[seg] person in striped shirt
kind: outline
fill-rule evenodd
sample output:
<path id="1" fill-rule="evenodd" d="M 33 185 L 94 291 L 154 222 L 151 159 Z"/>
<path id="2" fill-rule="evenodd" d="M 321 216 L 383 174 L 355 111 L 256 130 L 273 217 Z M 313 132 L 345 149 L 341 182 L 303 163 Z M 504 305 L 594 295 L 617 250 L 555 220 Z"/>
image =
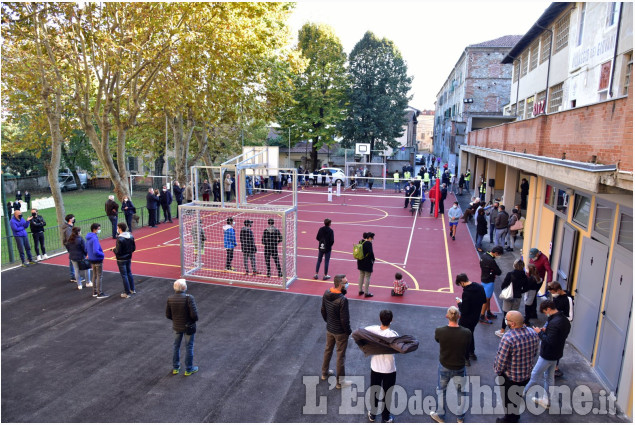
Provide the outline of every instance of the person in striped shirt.
<path id="1" fill-rule="evenodd" d="M 533 367 L 533 361 L 539 349 L 540 339 L 534 330 L 525 326 L 523 317 L 520 312 L 512 310 L 506 314 L 505 319 L 510 330 L 504 334 L 499 345 L 494 366 L 495 373 L 503 378 L 505 415 L 501 418 L 497 418 L 495 422 L 518 422 L 520 417 L 520 405 L 511 402 L 513 395 L 515 400 L 521 399 L 526 385 L 530 380 Z"/>

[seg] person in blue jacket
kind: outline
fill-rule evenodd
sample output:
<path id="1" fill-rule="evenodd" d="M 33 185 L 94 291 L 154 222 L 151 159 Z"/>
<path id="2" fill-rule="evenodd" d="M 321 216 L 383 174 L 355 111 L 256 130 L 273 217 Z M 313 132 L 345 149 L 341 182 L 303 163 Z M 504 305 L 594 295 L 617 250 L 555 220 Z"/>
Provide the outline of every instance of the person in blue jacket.
<path id="1" fill-rule="evenodd" d="M 99 241 L 99 234 L 101 231 L 101 226 L 97 223 L 92 223 L 90 231 L 86 236 L 86 247 L 88 258 L 92 266 L 93 280 L 93 297 L 100 298 L 104 298 L 109 296 L 103 292 L 102 287 L 103 261 L 104 257 L 104 253 Z"/>
<path id="2" fill-rule="evenodd" d="M 237 244 L 235 235 L 235 231 L 233 227 L 233 218 L 229 217 L 226 221 L 227 224 L 223 226 L 224 238 L 224 247 L 227 252 L 225 270 L 236 270 L 232 267 L 232 263 L 234 254 L 234 249 Z"/>
<path id="3" fill-rule="evenodd" d="M 128 197 L 124 196 L 121 207 L 122 211 L 123 210 L 127 226 L 130 232 L 132 232 L 132 221 L 133 217 L 136 212 L 136 208 Z"/>
<path id="4" fill-rule="evenodd" d="M 26 230 L 29 226 L 32 217 L 29 217 L 25 220 L 22 216 L 22 212 L 18 209 L 14 211 L 13 216 L 10 221 L 11 228 L 17 245 L 22 264 L 22 267 L 28 267 L 29 264 L 36 264 L 33 260 L 30 246 Z M 28 264 L 25 262 L 25 248 L 28 259 Z"/>

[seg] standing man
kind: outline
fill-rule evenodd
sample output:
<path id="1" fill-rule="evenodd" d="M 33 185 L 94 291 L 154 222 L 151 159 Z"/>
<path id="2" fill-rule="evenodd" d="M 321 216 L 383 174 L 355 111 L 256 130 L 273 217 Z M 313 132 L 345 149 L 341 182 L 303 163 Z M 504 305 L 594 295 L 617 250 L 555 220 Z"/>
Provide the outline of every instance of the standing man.
<path id="1" fill-rule="evenodd" d="M 191 180 L 186 186 L 185 189 L 185 197 L 186 203 L 191 203 L 193 199 L 193 184 Z"/>
<path id="2" fill-rule="evenodd" d="M 243 258 L 245 270 L 245 275 L 249 275 L 249 260 L 251 263 L 253 276 L 258 275 L 258 271 L 256 269 L 256 259 L 255 255 L 257 251 L 255 243 L 255 239 L 253 233 L 251 229 L 252 220 L 248 219 L 244 221 L 244 227 L 241 229 L 240 234 L 241 249 L 243 253 Z"/>
<path id="3" fill-rule="evenodd" d="M 550 266 L 549 260 L 545 254 L 541 252 L 536 248 L 531 248 L 529 251 L 529 264 L 533 264 L 536 268 L 538 275 L 543 281 L 548 283 L 553 281 L 553 272 Z M 545 273 L 546 277 L 547 280 L 545 280 Z"/>
<path id="4" fill-rule="evenodd" d="M 371 369 L 370 384 L 371 388 L 382 388 L 384 395 L 384 405 L 381 412 L 382 422 L 387 423 L 395 421 L 389 410 L 391 404 L 393 391 L 396 380 L 396 367 L 394 354 L 378 354 L 372 355 L 370 363 Z M 382 310 L 379 315 L 381 324 L 365 327 L 366 330 L 382 337 L 391 338 L 398 337 L 398 333 L 389 328 L 393 318 L 393 312 L 389 310 Z M 368 413 L 368 418 L 370 422 L 375 422 L 376 417 L 379 413 L 378 408 L 379 399 L 378 395 L 379 391 L 371 391 L 371 404 Z"/>
<path id="5" fill-rule="evenodd" d="M 430 203 L 430 215 L 433 215 L 436 201 L 436 192 L 435 187 L 431 187 L 428 192 L 428 196 Z"/>
<path id="6" fill-rule="evenodd" d="M 366 298 L 375 296 L 369 291 L 370 280 L 373 270 L 375 259 L 372 242 L 375 235 L 373 232 L 365 232 L 363 235 L 363 240 L 359 242 L 362 243 L 363 259 L 357 259 L 357 267 L 360 273 L 359 282 L 359 289 L 358 296 L 364 295 Z"/>
<path id="7" fill-rule="evenodd" d="M 410 181 L 411 179 L 411 171 L 410 173 L 409 168 L 405 168 L 407 169 L 404 172 L 404 178 L 406 181 Z"/>
<path id="8" fill-rule="evenodd" d="M 62 226 L 63 230 L 63 244 L 66 248 L 69 239 L 72 233 L 72 229 L 74 226 L 75 218 L 73 214 L 67 214 L 65 217 L 65 222 Z M 76 281 L 74 267 L 69 256 L 69 261 L 70 283 L 79 283 Z"/>
<path id="9" fill-rule="evenodd" d="M 405 208 L 409 206 L 412 194 L 414 193 L 415 189 L 413 182 L 409 181 L 406 181 L 406 185 L 404 189 L 405 195 L 404 209 Z"/>
<path id="10" fill-rule="evenodd" d="M 395 193 L 401 192 L 400 191 L 400 175 L 398 170 L 395 170 L 394 174 L 393 172 L 393 177 Z"/>
<path id="11" fill-rule="evenodd" d="M 490 311 L 491 298 L 494 291 L 494 283 L 496 276 L 500 276 L 502 272 L 495 260 L 503 254 L 503 248 L 500 246 L 495 246 L 490 252 L 486 252 L 479 254 L 480 259 L 481 277 L 482 286 L 484 289 L 486 296 L 486 302 L 482 306 L 479 322 L 487 324 L 492 324 L 491 319 L 498 317 Z"/>
<path id="12" fill-rule="evenodd" d="M 226 220 L 226 225 L 223 226 L 224 243 L 224 247 L 226 250 L 226 259 L 225 270 L 233 271 L 235 270 L 232 266 L 233 259 L 234 253 L 234 249 L 237 244 L 236 242 L 235 231 L 233 227 L 233 218 L 229 216 Z"/>
<path id="13" fill-rule="evenodd" d="M 438 386 L 437 387 L 437 410 L 430 413 L 431 418 L 437 422 L 441 423 L 445 422 L 445 416 L 446 394 L 448 384 L 453 378 L 458 377 L 457 388 L 460 388 L 458 396 L 460 400 L 467 395 L 466 368 L 465 353 L 469 350 L 469 346 L 473 340 L 472 332 L 467 328 L 459 325 L 460 313 L 458 307 L 452 306 L 448 308 L 445 316 L 448 320 L 448 325 L 436 328 L 435 331 L 435 339 L 439 344 Z M 457 422 L 462 423 L 466 412 L 462 411 L 457 418 Z M 464 408 L 468 406 L 460 406 Z"/>
<path id="14" fill-rule="evenodd" d="M 157 210 L 160 200 L 159 196 L 156 196 L 153 188 L 149 188 L 146 197 L 146 206 L 148 210 L 149 220 L 149 226 L 153 228 L 157 227 L 156 224 Z"/>
<path id="15" fill-rule="evenodd" d="M 526 178 L 522 178 L 520 188 L 521 201 L 520 208 L 522 210 L 526 210 L 527 208 L 527 198 L 529 191 L 529 184 Z"/>
<path id="16" fill-rule="evenodd" d="M 105 204 L 105 208 L 106 214 L 111 222 L 112 228 L 112 238 L 116 240 L 117 234 L 117 227 L 119 206 L 114 199 L 114 195 L 109 195 L 108 199 Z"/>
<path id="17" fill-rule="evenodd" d="M 214 202 L 220 202 L 221 200 L 221 188 L 220 183 L 218 179 L 214 179 L 213 184 L 212 193 L 213 191 L 213 198 Z"/>
<path id="18" fill-rule="evenodd" d="M 211 193 L 212 192 L 211 187 L 207 179 L 204 179 L 204 181 L 201 188 L 202 190 L 202 197 L 204 202 L 209 202 L 209 197 Z"/>
<path id="19" fill-rule="evenodd" d="M 225 176 L 224 184 L 225 198 L 225 202 L 229 202 L 231 200 L 232 186 L 232 179 L 230 173 L 227 173 Z"/>
<path id="20" fill-rule="evenodd" d="M 264 256 L 267 268 L 267 277 L 271 277 L 270 264 L 270 259 L 273 258 L 278 272 L 278 277 L 282 277 L 282 273 L 278 253 L 278 246 L 282 241 L 282 236 L 279 230 L 274 225 L 274 219 L 269 217 L 268 222 L 269 227 L 264 230 L 261 242 L 264 246 L 265 251 Z"/>
<path id="21" fill-rule="evenodd" d="M 186 352 L 185 363 L 186 369 L 184 375 L 188 377 L 199 370 L 198 366 L 193 366 L 194 338 L 196 330 L 196 323 L 198 320 L 198 313 L 194 297 L 185 293 L 187 290 L 187 285 L 185 279 L 179 279 L 174 282 L 173 286 L 175 293 L 168 298 L 166 309 L 166 317 L 172 321 L 175 334 L 173 349 L 173 368 L 172 372 L 174 376 L 180 373 L 180 346 L 185 334 L 185 340 Z"/>
<path id="22" fill-rule="evenodd" d="M 504 392 L 503 397 L 505 416 L 501 418 L 497 418 L 496 422 L 515 423 L 519 421 L 520 415 L 520 409 L 523 403 L 516 405 L 514 401 L 521 399 L 525 387 L 531 376 L 533 360 L 538 350 L 539 344 L 539 338 L 535 331 L 525 326 L 523 322 L 523 317 L 520 312 L 513 310 L 506 314 L 505 319 L 510 330 L 504 334 L 499 345 L 494 366 L 495 373 L 503 379 Z"/>
<path id="23" fill-rule="evenodd" d="M 495 225 L 495 242 L 497 246 L 503 247 L 505 244 L 506 236 L 508 231 L 509 223 L 509 214 L 505 210 L 505 206 L 500 204 L 498 214 L 496 218 Z"/>
<path id="24" fill-rule="evenodd" d="M 164 219 L 164 223 L 168 222 L 172 223 L 171 213 L 170 208 L 171 210 L 171 204 L 173 200 L 171 192 L 166 189 L 168 188 L 164 185 L 162 188 L 162 191 L 160 195 L 160 203 L 163 211 Z"/>
<path id="25" fill-rule="evenodd" d="M 118 267 L 123 283 L 124 291 L 121 295 L 122 298 L 129 298 L 134 294 L 136 294 L 134 279 L 131 270 L 131 260 L 133 252 L 137 249 L 133 235 L 127 231 L 127 227 L 125 223 L 118 223 L 118 236 L 116 244 L 112 250 L 116 257 Z"/>
<path id="26" fill-rule="evenodd" d="M 494 238 L 496 225 L 496 221 L 499 211 L 499 202 L 495 200 L 492 207 L 489 210 L 489 231 L 490 243 L 494 243 Z"/>
<path id="27" fill-rule="evenodd" d="M 29 222 L 32 220 L 32 216 L 28 217 L 26 220 L 22 218 L 22 214 L 19 209 L 14 211 L 14 214 L 10 221 L 11 228 L 13 233 L 22 263 L 22 267 L 28 267 L 29 264 L 36 264 L 33 260 L 26 230 L 29 226 Z M 28 259 L 28 264 L 26 262 L 25 257 L 25 249 Z"/>
<path id="28" fill-rule="evenodd" d="M 466 366 L 471 366 L 470 359 L 477 360 L 475 353 L 475 346 L 473 334 L 475 328 L 479 321 L 479 317 L 481 309 L 486 300 L 485 292 L 482 286 L 471 282 L 464 272 L 456 276 L 455 284 L 463 288 L 462 298 L 456 298 L 458 308 L 460 312 L 460 318 L 458 322 L 459 325 L 470 330 L 472 334 L 468 347 L 463 353 Z"/>
<path id="29" fill-rule="evenodd" d="M 554 302 L 550 300 L 544 301 L 540 304 L 540 312 L 547 316 L 547 320 L 543 328 L 533 327 L 533 329 L 538 335 L 541 341 L 540 354 L 538 360 L 531 373 L 531 378 L 526 387 L 530 392 L 533 385 L 538 385 L 540 380 L 543 380 L 544 392 L 545 396 L 531 399 L 538 404 L 548 409 L 550 405 L 549 393 L 554 384 L 554 375 L 557 362 L 563 355 L 564 348 L 571 326 L 569 320 L 565 317 L 563 313 L 558 311 Z"/>
<path id="30" fill-rule="evenodd" d="M 30 228 L 34 242 L 34 246 L 38 261 L 48 259 L 45 246 L 44 229 L 46 223 L 43 217 L 39 215 L 37 209 L 33 208 L 31 211 L 31 215 Z M 40 247 L 42 253 L 40 255 Z"/>
<path id="31" fill-rule="evenodd" d="M 471 174 L 470 169 L 467 169 L 466 173 L 465 174 L 465 182 L 466 188 L 469 194 L 470 188 Z"/>
<path id="32" fill-rule="evenodd" d="M 448 215 L 450 231 L 450 235 L 452 238 L 452 240 L 455 240 L 456 231 L 460 217 L 461 217 L 462 213 L 461 209 L 459 208 L 458 201 L 455 201 L 450 209 L 449 208 Z"/>
<path id="33" fill-rule="evenodd" d="M 86 236 L 86 247 L 88 259 L 91 264 L 93 277 L 93 297 L 100 298 L 104 298 L 109 296 L 103 292 L 102 285 L 103 281 L 102 277 L 103 273 L 103 265 L 104 253 L 99 241 L 99 235 L 101 231 L 101 226 L 97 223 L 92 223 L 90 230 Z"/>
<path id="34" fill-rule="evenodd" d="M 443 215 L 444 213 L 444 202 L 447 196 L 447 187 L 446 183 L 441 184 L 440 199 L 438 200 L 439 208 L 439 214 Z"/>
<path id="35" fill-rule="evenodd" d="M 318 275 L 323 256 L 324 258 L 324 275 L 323 280 L 326 280 L 330 279 L 328 272 L 330 258 L 334 241 L 334 233 L 330 226 L 331 224 L 331 220 L 327 218 L 324 221 L 324 225 L 319 230 L 316 236 L 316 240 L 319 242 L 318 251 L 318 256 L 315 274 L 313 278 L 318 279 Z"/>
<path id="36" fill-rule="evenodd" d="M 352 332 L 350 325 L 350 318 L 349 314 L 348 301 L 345 296 L 348 285 L 346 275 L 340 274 L 334 276 L 334 286 L 325 292 L 322 299 L 321 312 L 323 319 L 326 323 L 326 345 L 324 353 L 322 368 L 321 379 L 324 380 L 333 375 L 333 371 L 328 369 L 334 348 L 336 347 L 337 358 L 336 365 L 336 388 L 340 389 L 344 386 L 350 386 L 353 382 L 343 379 L 346 375 L 345 370 L 345 359 L 348 339 Z"/>
<path id="37" fill-rule="evenodd" d="M 485 194 L 486 196 L 487 184 L 486 180 L 483 175 L 481 178 L 481 182 L 479 188 L 479 197 L 481 200 L 485 200 L 486 199 Z"/>
<path id="38" fill-rule="evenodd" d="M 178 206 L 182 205 L 183 201 L 183 190 L 180 186 L 178 181 L 174 181 L 173 184 L 172 189 L 174 196 L 175 201 L 176 199 L 177 207 L 176 218 L 178 218 L 179 217 Z"/>

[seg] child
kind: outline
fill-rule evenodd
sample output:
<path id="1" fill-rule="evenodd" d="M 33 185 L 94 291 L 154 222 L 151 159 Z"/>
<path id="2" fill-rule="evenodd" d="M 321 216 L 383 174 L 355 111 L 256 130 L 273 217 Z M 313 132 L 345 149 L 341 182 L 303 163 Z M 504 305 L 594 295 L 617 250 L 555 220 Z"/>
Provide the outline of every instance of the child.
<path id="1" fill-rule="evenodd" d="M 405 292 L 408 287 L 407 283 L 403 282 L 403 277 L 401 273 L 396 273 L 395 276 L 395 280 L 393 283 L 394 288 L 391 291 L 391 295 L 394 296 L 403 296 Z"/>

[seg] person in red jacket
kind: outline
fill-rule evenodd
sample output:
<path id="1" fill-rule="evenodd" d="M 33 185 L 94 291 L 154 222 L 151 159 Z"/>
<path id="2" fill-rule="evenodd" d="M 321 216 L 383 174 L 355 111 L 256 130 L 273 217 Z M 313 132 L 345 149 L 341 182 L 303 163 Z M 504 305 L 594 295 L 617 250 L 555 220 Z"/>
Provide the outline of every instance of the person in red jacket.
<path id="1" fill-rule="evenodd" d="M 553 272 L 550 265 L 549 260 L 545 254 L 541 252 L 536 248 L 531 248 L 529 251 L 529 264 L 533 264 L 536 268 L 538 276 L 543 279 L 541 280 L 548 283 L 553 281 Z M 547 276 L 545 281 L 545 272 Z"/>

